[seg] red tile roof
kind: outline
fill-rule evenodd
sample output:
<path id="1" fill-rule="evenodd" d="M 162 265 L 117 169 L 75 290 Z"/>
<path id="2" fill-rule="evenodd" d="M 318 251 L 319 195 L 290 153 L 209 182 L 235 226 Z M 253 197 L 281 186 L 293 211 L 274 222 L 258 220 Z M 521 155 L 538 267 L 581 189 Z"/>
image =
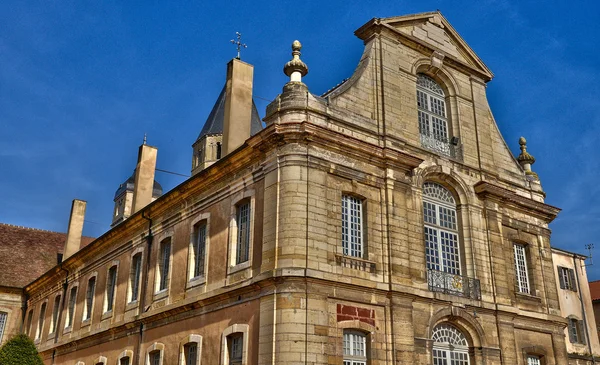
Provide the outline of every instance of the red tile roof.
<path id="1" fill-rule="evenodd" d="M 8 224 L 0 223 L 0 286 L 23 287 L 31 282 L 53 267 L 57 264 L 57 254 L 63 252 L 63 248 L 66 240 L 66 234 L 32 228 L 16 226 Z M 92 242 L 95 238 L 83 236 L 81 248 Z"/>
<path id="2" fill-rule="evenodd" d="M 600 299 L 600 280 L 597 281 L 589 282 L 589 285 L 591 297 L 592 301 Z"/>

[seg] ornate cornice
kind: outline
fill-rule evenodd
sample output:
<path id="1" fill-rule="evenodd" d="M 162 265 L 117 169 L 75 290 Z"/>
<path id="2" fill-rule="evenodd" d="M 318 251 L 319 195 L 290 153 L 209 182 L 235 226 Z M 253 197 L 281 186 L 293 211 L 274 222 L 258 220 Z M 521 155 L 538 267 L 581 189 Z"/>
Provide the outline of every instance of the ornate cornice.
<path id="1" fill-rule="evenodd" d="M 543 220 L 547 223 L 553 221 L 561 210 L 561 209 L 544 203 L 538 202 L 532 199 L 519 195 L 513 191 L 490 183 L 485 181 L 481 181 L 474 185 L 475 192 L 482 198 L 496 201 L 503 205 L 507 205 L 513 208 Z"/>

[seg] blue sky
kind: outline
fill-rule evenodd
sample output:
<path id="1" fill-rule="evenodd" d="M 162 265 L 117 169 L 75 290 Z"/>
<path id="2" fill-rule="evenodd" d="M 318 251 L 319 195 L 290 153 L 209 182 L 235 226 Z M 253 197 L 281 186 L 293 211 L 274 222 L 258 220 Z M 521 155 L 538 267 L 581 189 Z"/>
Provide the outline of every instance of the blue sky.
<path id="1" fill-rule="evenodd" d="M 72 198 L 88 200 L 85 235 L 98 236 L 107 230 L 111 217 L 114 191 L 134 170 L 138 146 L 147 132 L 149 144 L 159 147 L 158 168 L 190 174 L 192 145 L 223 85 L 226 64 L 236 53 L 229 41 L 239 31 L 248 45 L 241 58 L 255 66 L 255 99 L 262 117 L 267 103 L 279 93 L 286 80 L 281 68 L 290 58 L 290 43 L 297 38 L 303 43 L 303 58 L 311 72 L 303 79 L 313 93 L 320 94 L 351 75 L 362 53 L 363 44 L 352 32 L 374 17 L 387 17 L 439 9 L 496 76 L 488 85 L 488 98 L 499 127 L 512 150 L 518 154 L 518 138 L 522 135 L 528 139 L 529 152 L 538 159 L 533 168 L 539 175 L 547 195 L 546 202 L 564 209 L 551 225 L 553 246 L 584 253 L 586 243 L 597 243 L 597 264 L 588 268 L 591 279 L 600 279 L 600 168 L 597 141 L 600 134 L 600 81 L 598 48 L 600 5 L 597 1 L 553 2 L 493 0 L 471 1 L 311 1 L 227 2 L 17 1 L 0 1 L 0 222 L 65 232 Z M 167 190 L 182 182 L 184 178 L 158 172 L 157 179 Z"/>

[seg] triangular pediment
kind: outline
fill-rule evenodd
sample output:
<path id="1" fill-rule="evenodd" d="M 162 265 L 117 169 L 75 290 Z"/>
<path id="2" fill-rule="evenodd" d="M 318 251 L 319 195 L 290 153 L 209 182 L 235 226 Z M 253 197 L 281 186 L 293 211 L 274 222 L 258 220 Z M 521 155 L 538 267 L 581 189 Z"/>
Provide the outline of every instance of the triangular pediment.
<path id="1" fill-rule="evenodd" d="M 491 71 L 476 54 L 440 12 L 432 12 L 379 19 L 379 23 L 407 36 L 416 42 L 423 43 L 447 56 L 448 56 L 478 71 L 490 79 L 494 76 Z"/>

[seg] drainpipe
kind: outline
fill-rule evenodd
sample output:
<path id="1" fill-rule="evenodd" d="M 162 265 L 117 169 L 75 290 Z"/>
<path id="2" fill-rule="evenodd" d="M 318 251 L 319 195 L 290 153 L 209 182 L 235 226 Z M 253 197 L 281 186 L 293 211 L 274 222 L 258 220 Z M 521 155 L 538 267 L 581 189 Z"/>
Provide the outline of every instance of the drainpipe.
<path id="1" fill-rule="evenodd" d="M 146 237 L 147 246 L 146 257 L 146 263 L 144 266 L 143 274 L 141 278 L 140 294 L 139 298 L 140 302 L 139 307 L 140 315 L 146 312 L 146 297 L 148 281 L 148 275 L 151 259 L 151 253 L 153 240 L 152 227 L 153 223 L 152 219 L 148 216 L 146 216 L 146 210 L 142 210 L 142 217 L 148 221 L 149 225 L 148 229 L 148 233 Z M 143 364 L 142 347 L 143 339 L 144 323 L 140 322 L 138 341 L 138 359 L 137 364 Z"/>
<path id="2" fill-rule="evenodd" d="M 591 357 L 593 364 L 596 364 L 594 355 L 592 349 L 591 344 L 591 340 L 589 335 L 587 318 L 584 303 L 580 284 L 578 267 L 576 259 L 576 255 L 573 255 L 573 260 L 575 271 L 578 291 L 579 295 L 578 296 L 580 301 L 583 320 L 584 322 L 585 333 L 587 340 L 588 347 Z"/>

